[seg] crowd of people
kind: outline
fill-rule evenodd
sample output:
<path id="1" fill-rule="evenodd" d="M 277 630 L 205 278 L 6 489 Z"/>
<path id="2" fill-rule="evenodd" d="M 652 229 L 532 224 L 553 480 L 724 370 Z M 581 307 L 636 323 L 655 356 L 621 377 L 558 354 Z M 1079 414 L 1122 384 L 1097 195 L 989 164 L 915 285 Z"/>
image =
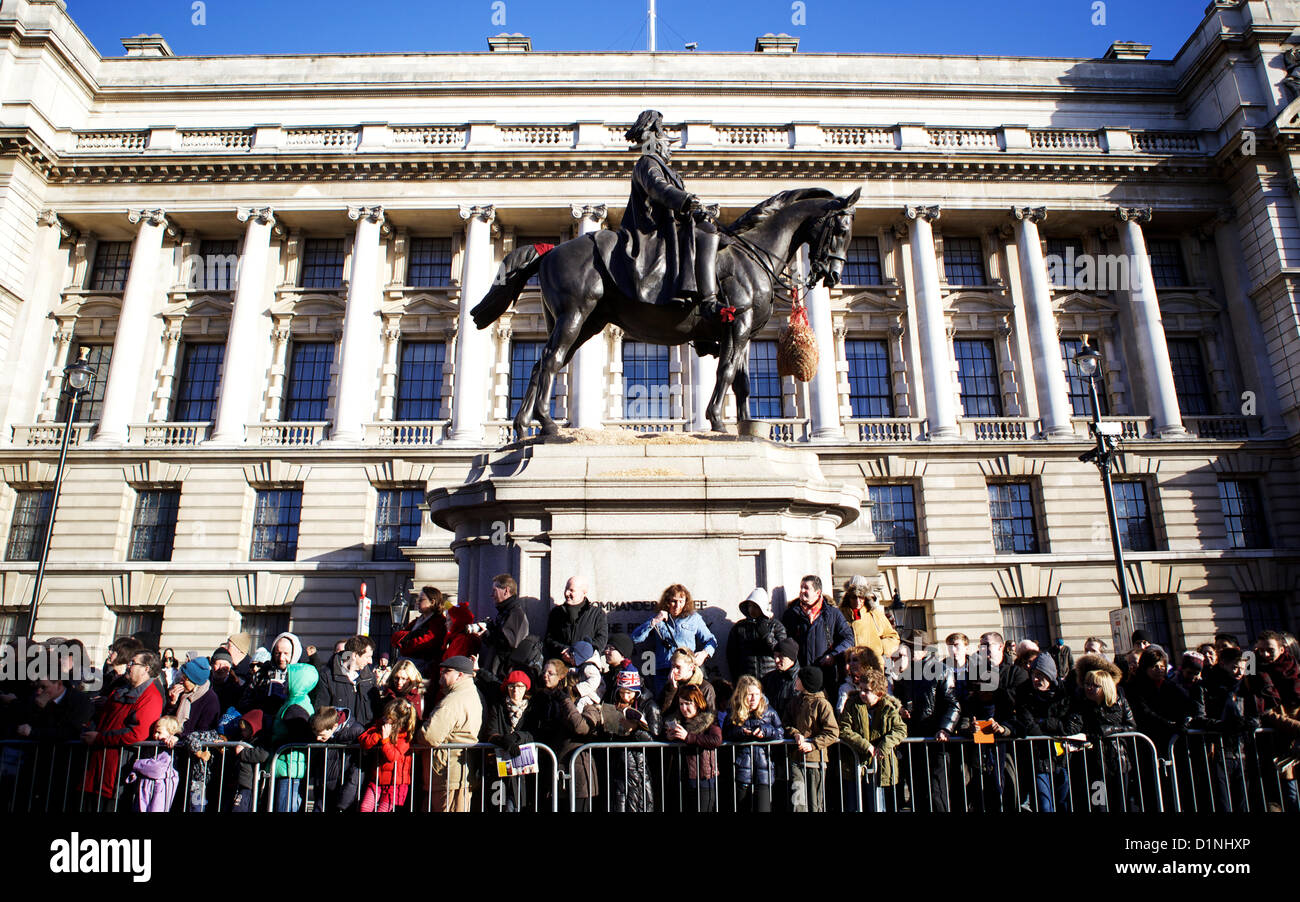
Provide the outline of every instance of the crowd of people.
<path id="1" fill-rule="evenodd" d="M 80 810 L 300 810 L 309 794 L 313 805 L 341 811 L 469 811 L 482 765 L 466 749 L 485 742 L 506 766 L 504 808 L 526 808 L 539 787 L 518 775 L 537 769 L 528 748 L 544 744 L 572 774 L 576 808 L 715 810 L 723 793 L 738 810 L 825 811 L 828 785 L 862 782 L 856 792 L 838 791 L 838 804 L 850 809 L 1003 810 L 1008 806 L 1053 811 L 1071 807 L 1070 756 L 1091 748 L 1103 780 L 1121 791 L 1145 766 L 1112 737 L 1145 735 L 1161 753 L 1192 730 L 1216 737 L 1207 787 L 1220 811 L 1238 806 L 1246 760 L 1242 744 L 1260 727 L 1272 728 L 1282 750 L 1300 740 L 1300 652 L 1292 635 L 1265 630 L 1248 650 L 1227 633 L 1174 658 L 1139 629 L 1128 648 L 1111 656 L 1103 640 L 1089 637 L 1077 661 L 1068 645 L 1008 644 L 996 630 L 972 640 L 958 631 L 932 646 L 923 633 L 897 630 L 877 592 L 860 576 L 848 582 L 837 605 L 814 575 L 802 579 L 797 599 L 777 618 L 765 589 L 755 589 L 741 605 L 724 650 L 730 678 L 717 673 L 718 642 L 683 585 L 667 586 L 653 615 L 629 632 L 611 630 L 604 609 L 590 601 L 582 578 L 570 578 L 541 635 L 533 635 L 514 578 L 504 573 L 493 580 L 494 615 L 481 620 L 431 586 L 421 590 L 413 619 L 381 650 L 365 635 L 342 640 L 330 651 L 307 647 L 290 631 L 255 649 L 247 633 L 232 635 L 208 656 L 183 660 L 126 636 L 112 642 L 98 687 L 84 686 L 72 671 L 8 682 L 0 688 L 0 738 L 52 746 L 43 760 L 7 742 L 0 780 L 28 782 L 30 799 L 55 792 L 53 776 L 81 750 Z M 1294 769 L 1282 766 L 1280 805 L 1299 811 Z M 72 662 L 81 643 L 54 638 L 45 642 Z M 151 739 L 159 753 L 123 758 L 124 749 Z M 1009 756 L 1003 739 L 1026 739 L 1029 754 Z M 582 750 L 591 743 L 617 744 L 617 756 Z M 334 751 L 312 764 L 312 747 L 319 742 Z"/>

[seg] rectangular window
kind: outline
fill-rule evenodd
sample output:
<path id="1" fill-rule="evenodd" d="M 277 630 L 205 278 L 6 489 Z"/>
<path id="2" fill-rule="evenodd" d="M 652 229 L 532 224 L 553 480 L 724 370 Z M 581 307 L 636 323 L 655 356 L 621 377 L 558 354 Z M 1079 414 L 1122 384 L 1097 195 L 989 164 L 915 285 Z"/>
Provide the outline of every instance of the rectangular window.
<path id="1" fill-rule="evenodd" d="M 904 484 L 869 486 L 869 497 L 872 503 L 871 514 L 872 527 L 875 541 L 891 543 L 892 547 L 888 553 L 895 556 L 919 556 L 919 536 L 913 486 Z"/>
<path id="2" fill-rule="evenodd" d="M 392 653 L 392 626 L 390 610 L 380 606 L 372 606 L 368 636 L 375 642 L 374 659 L 376 665 L 381 655 Z"/>
<path id="3" fill-rule="evenodd" d="M 129 557 L 130 561 L 170 561 L 172 557 L 180 494 L 179 490 L 140 490 L 138 494 L 133 521 Z"/>
<path id="4" fill-rule="evenodd" d="M 510 398 L 509 416 L 512 418 L 517 414 L 527 390 L 533 369 L 545 348 L 546 342 L 534 340 L 518 340 L 511 343 Z M 553 418 L 557 416 L 558 394 L 553 390 L 550 407 L 550 414 Z"/>
<path id="5" fill-rule="evenodd" d="M 289 630 L 290 622 L 290 614 L 288 609 L 271 609 L 241 614 L 240 631 L 250 634 L 250 649 L 265 648 L 269 651 L 276 636 Z"/>
<path id="6" fill-rule="evenodd" d="M 954 351 L 958 366 L 961 400 L 966 417 L 1002 417 L 1003 411 L 999 375 L 993 342 L 989 340 L 961 339 L 954 341 Z"/>
<path id="7" fill-rule="evenodd" d="M 131 609 L 117 612 L 114 633 L 115 638 L 130 636 L 138 638 L 149 650 L 160 651 L 163 613 L 161 609 Z"/>
<path id="8" fill-rule="evenodd" d="M 629 420 L 666 419 L 671 414 L 669 375 L 669 356 L 667 347 L 634 341 L 624 341 L 622 347 L 625 403 L 624 418 Z"/>
<path id="9" fill-rule="evenodd" d="M 7 547 L 6 561 L 38 561 L 40 556 L 50 520 L 50 511 L 53 494 L 52 490 L 18 490 L 13 514 Z"/>
<path id="10" fill-rule="evenodd" d="M 1065 367 L 1068 391 L 1073 414 L 1082 417 L 1091 417 L 1093 412 L 1091 393 L 1088 378 L 1082 374 L 1075 362 L 1075 358 L 1083 348 L 1082 340 L 1078 338 L 1062 338 L 1060 342 L 1060 348 Z M 1108 402 L 1104 382 L 1104 368 L 1099 368 L 1097 376 L 1097 389 L 1102 417 L 1109 414 Z"/>
<path id="11" fill-rule="evenodd" d="M 995 551 L 1001 553 L 1037 553 L 1039 549 L 1038 532 L 1036 522 L 1032 486 L 1027 482 L 989 483 L 988 490 Z"/>
<path id="12" fill-rule="evenodd" d="M 292 561 L 296 559 L 302 493 L 301 489 L 276 489 L 257 491 L 250 560 Z"/>
<path id="13" fill-rule="evenodd" d="M 111 344 L 88 345 L 87 361 L 93 372 L 92 379 L 82 399 L 78 402 L 75 419 L 77 423 L 97 422 L 101 414 L 113 347 Z M 61 398 L 58 417 L 61 422 L 66 421 L 70 400 L 66 395 Z M 73 346 L 70 351 L 67 363 L 71 364 L 77 360 L 79 355 L 79 347 Z"/>
<path id="14" fill-rule="evenodd" d="M 1241 593 L 1242 614 L 1246 627 L 1246 632 L 1242 639 L 1243 643 L 1250 643 L 1256 641 L 1260 633 L 1266 630 L 1277 631 L 1291 631 L 1291 623 L 1284 597 L 1281 593 Z"/>
<path id="15" fill-rule="evenodd" d="M 213 419 L 215 406 L 220 385 L 220 377 L 225 345 L 208 343 L 203 344 L 186 344 L 178 376 L 173 418 L 177 422 L 209 422 Z"/>
<path id="16" fill-rule="evenodd" d="M 345 241 L 341 238 L 311 238 L 304 241 L 302 256 L 302 272 L 301 287 L 321 289 L 339 289 L 342 285 L 345 250 Z"/>
<path id="17" fill-rule="evenodd" d="M 205 239 L 200 242 L 199 259 L 191 276 L 191 287 L 198 290 L 229 291 L 236 287 L 239 243 L 239 239 Z"/>
<path id="18" fill-rule="evenodd" d="M 943 242 L 943 254 L 946 279 L 949 285 L 958 286 L 982 286 L 988 284 L 985 269 L 984 255 L 981 240 L 976 237 L 944 237 Z"/>
<path id="19" fill-rule="evenodd" d="M 443 381 L 446 347 L 445 342 L 412 341 L 402 343 L 400 351 L 395 419 L 400 421 L 411 420 L 436 420 L 441 411 Z"/>
<path id="20" fill-rule="evenodd" d="M 407 284 L 413 287 L 445 287 L 451 285 L 452 241 L 448 238 L 419 237 L 410 239 L 408 250 L 408 271 Z"/>
<path id="21" fill-rule="evenodd" d="M 424 501 L 424 491 L 419 487 L 378 491 L 374 561 L 396 561 L 405 560 L 399 548 L 415 545 L 419 538 L 422 524 L 422 512 L 419 507 Z"/>
<path id="22" fill-rule="evenodd" d="M 907 631 L 924 632 L 928 635 L 928 614 L 926 606 L 922 604 L 906 604 L 901 611 L 894 611 L 896 629 L 901 635 Z"/>
<path id="23" fill-rule="evenodd" d="M 1151 637 L 1153 644 L 1160 645 L 1172 658 L 1174 654 L 1169 608 L 1170 597 L 1165 596 L 1152 596 L 1148 597 L 1135 597 L 1131 599 L 1134 626 L 1134 630 L 1145 630 Z"/>
<path id="24" fill-rule="evenodd" d="M 1156 549 L 1153 521 L 1149 507 L 1145 482 L 1138 480 L 1118 480 L 1113 483 L 1113 488 L 1121 539 L 1121 544 L 1124 550 L 1135 551 L 1151 551 Z"/>
<path id="25" fill-rule="evenodd" d="M 777 353 L 776 342 L 772 340 L 755 340 L 750 343 L 748 370 L 750 391 L 749 402 L 749 410 L 751 418 L 761 419 L 780 418 L 782 414 L 782 380 L 777 371 L 776 357 Z"/>
<path id="26" fill-rule="evenodd" d="M 1225 519 L 1230 546 L 1236 548 L 1265 548 L 1270 544 L 1263 513 L 1262 496 L 1257 482 L 1253 480 L 1220 480 L 1219 485 L 1219 495 Z"/>
<path id="27" fill-rule="evenodd" d="M 1181 243 L 1175 239 L 1149 239 L 1146 244 L 1155 288 L 1163 287 L 1186 286 L 1189 282 L 1182 254 Z"/>
<path id="28" fill-rule="evenodd" d="M 1053 286 L 1072 289 L 1076 287 L 1076 276 L 1083 253 L 1081 245 L 1077 239 L 1047 238 L 1044 259 L 1049 279 Z"/>
<path id="29" fill-rule="evenodd" d="M 1167 338 L 1167 342 L 1171 365 L 1180 412 L 1185 415 L 1209 415 L 1213 413 L 1210 388 L 1200 341 L 1193 338 Z"/>
<path id="30" fill-rule="evenodd" d="M 127 281 L 131 259 L 132 245 L 131 241 L 101 242 L 97 246 L 90 279 L 89 289 L 93 291 L 123 291 Z"/>
<path id="31" fill-rule="evenodd" d="M 1002 631 L 1008 647 L 1012 647 L 1017 643 L 1026 639 L 1034 641 L 1046 652 L 1055 639 L 1051 626 L 1051 618 L 1049 606 L 1046 602 L 1017 600 L 1001 602 Z"/>
<path id="32" fill-rule="evenodd" d="M 849 374 L 850 398 L 853 418 L 888 418 L 894 416 L 893 396 L 891 383 L 889 350 L 885 340 L 852 339 L 845 342 Z"/>
<path id="33" fill-rule="evenodd" d="M 302 342 L 292 345 L 285 398 L 283 419 L 289 422 L 320 421 L 326 419 L 334 350 L 334 344 L 326 342 Z"/>
<path id="34" fill-rule="evenodd" d="M 843 272 L 842 283 L 846 285 L 878 285 L 883 283 L 880 253 L 878 239 L 874 237 L 860 237 L 851 239 L 846 255 L 846 261 Z"/>
<path id="35" fill-rule="evenodd" d="M 0 643 L 7 644 L 17 639 L 27 637 L 30 620 L 30 612 L 26 610 L 0 610 Z"/>

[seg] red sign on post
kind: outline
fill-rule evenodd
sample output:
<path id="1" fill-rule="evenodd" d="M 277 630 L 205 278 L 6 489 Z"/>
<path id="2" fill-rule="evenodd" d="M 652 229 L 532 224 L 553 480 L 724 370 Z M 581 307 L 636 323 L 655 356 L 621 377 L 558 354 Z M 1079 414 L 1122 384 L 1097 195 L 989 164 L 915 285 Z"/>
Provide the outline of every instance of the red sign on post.
<path id="1" fill-rule="evenodd" d="M 357 618 L 357 629 L 356 634 L 360 636 L 368 636 L 369 632 L 371 612 L 371 603 L 366 594 L 366 583 L 360 583 Z"/>

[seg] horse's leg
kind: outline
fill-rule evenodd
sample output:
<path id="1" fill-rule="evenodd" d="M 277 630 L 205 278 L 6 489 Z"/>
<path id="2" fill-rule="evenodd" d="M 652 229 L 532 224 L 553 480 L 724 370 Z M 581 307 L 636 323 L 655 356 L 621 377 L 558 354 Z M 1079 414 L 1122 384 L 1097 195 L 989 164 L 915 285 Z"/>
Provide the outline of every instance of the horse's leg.
<path id="1" fill-rule="evenodd" d="M 738 415 L 738 423 L 742 424 L 750 418 L 748 407 L 748 399 L 750 392 L 750 385 L 747 367 L 747 361 L 737 365 L 733 380 L 733 392 L 736 399 Z"/>
<path id="2" fill-rule="evenodd" d="M 721 338 L 717 378 L 713 394 L 706 411 L 714 432 L 725 432 L 723 413 L 725 393 L 733 387 L 748 340 L 752 318 L 752 309 L 744 309 L 738 313 L 730 328 L 723 331 Z M 738 407 L 738 421 L 748 420 L 748 410 Z M 744 388 L 746 403 L 748 395 L 748 380 L 746 376 Z"/>
<path id="3" fill-rule="evenodd" d="M 537 381 L 537 390 L 533 408 L 534 417 L 541 425 L 542 434 L 553 435 L 558 433 L 558 426 L 550 415 L 550 405 L 556 374 L 570 355 L 571 348 L 576 344 L 589 311 L 589 305 L 578 304 L 558 317 L 546 346 L 535 368 L 532 381 Z"/>

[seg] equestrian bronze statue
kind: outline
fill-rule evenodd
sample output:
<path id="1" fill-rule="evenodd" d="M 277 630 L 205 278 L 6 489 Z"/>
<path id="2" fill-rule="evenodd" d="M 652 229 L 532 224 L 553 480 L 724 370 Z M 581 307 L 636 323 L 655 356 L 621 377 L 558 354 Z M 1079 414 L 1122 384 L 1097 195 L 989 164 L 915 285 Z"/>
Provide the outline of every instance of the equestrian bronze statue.
<path id="1" fill-rule="evenodd" d="M 603 230 L 579 236 L 541 254 L 533 244 L 517 248 L 504 258 L 491 289 L 471 312 L 476 327 L 484 329 L 509 309 L 532 276 L 538 276 L 549 337 L 513 423 L 520 438 L 532 422 L 540 423 L 543 435 L 559 432 L 549 413 L 555 376 L 582 344 L 613 323 L 630 339 L 660 345 L 693 344 L 698 353 L 719 356 L 717 381 L 706 411 L 713 431 L 725 432 L 722 417 L 724 392 L 734 390 L 740 420 L 748 420 L 749 378 L 743 367 L 750 341 L 768 324 L 779 287 L 790 284 L 785 274 L 804 243 L 811 249 L 806 286 L 838 284 L 850 239 L 852 216 L 861 190 L 841 198 L 822 188 L 784 190 L 750 209 L 728 226 L 721 226 L 667 165 L 669 142 L 658 113 L 646 110 L 627 134 L 643 151 L 633 173 L 633 190 L 619 231 Z"/>

